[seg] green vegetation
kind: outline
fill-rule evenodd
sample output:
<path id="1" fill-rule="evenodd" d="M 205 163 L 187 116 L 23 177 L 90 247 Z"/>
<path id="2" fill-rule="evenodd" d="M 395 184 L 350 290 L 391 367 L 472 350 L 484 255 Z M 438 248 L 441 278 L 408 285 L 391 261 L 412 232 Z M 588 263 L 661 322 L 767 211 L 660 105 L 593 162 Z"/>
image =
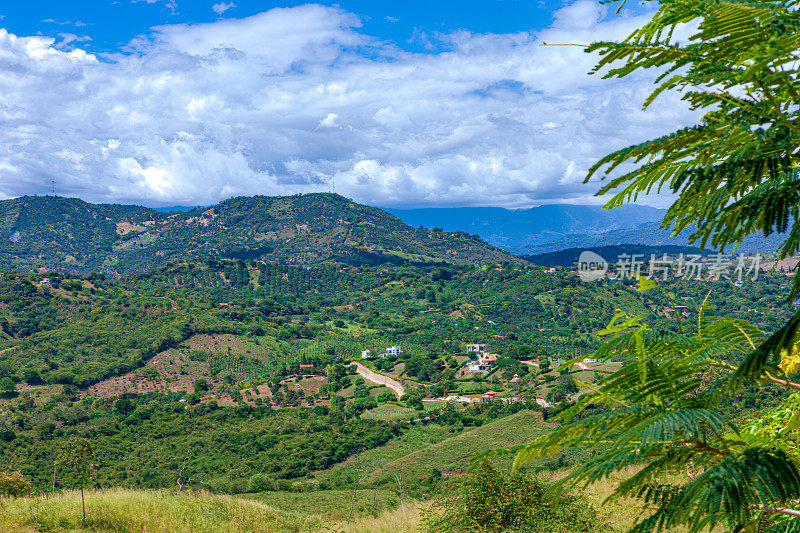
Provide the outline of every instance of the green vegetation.
<path id="1" fill-rule="evenodd" d="M 708 531 L 720 526 L 730 531 L 797 531 L 799 527 L 800 469 L 796 456 L 797 399 L 793 395 L 764 415 L 764 422 L 745 421 L 743 431 L 731 406 L 755 388 L 789 391 L 800 389 L 795 377 L 800 361 L 800 314 L 794 304 L 800 284 L 796 279 L 789 298 L 794 315 L 771 336 L 744 320 L 706 316 L 704 304 L 699 307 L 696 326 L 654 327 L 636 313 L 619 311 L 603 333 L 612 336 L 597 352 L 597 358 L 617 357 L 628 362 L 560 416 L 563 426 L 523 447 L 515 461 L 515 467 L 564 449 L 608 447 L 566 475 L 558 485 L 585 485 L 624 475 L 609 497 L 613 501 L 629 498 L 648 510 L 631 531 Z M 800 20 L 797 1 L 777 3 L 679 0 L 661 3 L 653 19 L 620 43 L 598 43 L 588 48 L 604 55 L 596 69 L 610 68 L 606 77 L 626 76 L 641 69 L 661 68 L 660 84 L 646 102 L 646 106 L 664 90 L 677 89 L 694 108 L 706 110 L 700 124 L 611 154 L 593 166 L 586 180 L 602 168 L 607 176 L 625 163 L 634 163 L 634 168 L 611 180 L 598 194 L 621 188 L 608 205 L 612 207 L 664 186 L 678 195 L 662 223 L 678 232 L 696 224 L 692 239 L 719 249 L 740 243 L 750 233 L 787 233 L 778 258 L 794 255 L 800 246 L 797 200 L 798 147 L 800 143 L 796 52 L 800 44 Z M 673 33 L 686 23 L 699 29 L 684 43 L 674 42 Z M 639 278 L 639 291 L 657 288 L 653 280 Z"/>
<path id="2" fill-rule="evenodd" d="M 558 500 L 547 494 L 548 485 L 541 480 L 529 474 L 518 472 L 504 474 L 484 460 L 477 469 L 475 475 L 463 476 L 441 489 L 442 494 L 434 504 L 429 521 L 429 526 L 432 531 L 470 532 L 475 531 L 510 531 L 550 533 L 581 531 L 603 531 L 603 527 L 597 511 L 581 497 L 563 493 Z"/>
<path id="3" fill-rule="evenodd" d="M 150 492 L 115 489 L 90 493 L 87 502 L 86 527 L 92 530 L 107 531 L 143 531 L 168 533 L 179 532 L 191 533 L 200 532 L 230 532 L 251 531 L 256 532 L 293 531 L 297 532 L 317 529 L 323 521 L 312 516 L 288 513 L 257 502 L 204 493 L 175 495 L 167 491 Z M 81 528 L 80 497 L 77 492 L 64 492 L 54 497 L 46 496 L 18 499 L 3 502 L 3 511 L 0 515 L 0 529 L 13 531 L 20 527 L 24 531 L 53 531 L 76 530 Z"/>
<path id="4" fill-rule="evenodd" d="M 176 481 L 183 465 L 186 477 L 198 478 L 213 489 L 231 493 L 262 491 L 289 485 L 278 480 L 299 479 L 344 460 L 356 450 L 375 447 L 388 441 L 398 430 L 354 418 L 346 421 L 341 413 L 326 415 L 300 408 L 275 411 L 265 406 L 218 407 L 213 401 L 187 408 L 175 394 L 137 395 L 124 405 L 118 401 L 87 397 L 75 403 L 54 402 L 34 410 L 17 412 L 12 420 L 13 438 L 0 448 L 0 460 L 13 469 L 19 470 L 31 480 L 37 490 L 46 490 L 53 482 L 53 467 L 65 443 L 83 437 L 91 438 L 94 455 L 93 486 L 139 488 L 177 487 Z M 59 468 L 55 480 L 57 487 L 71 487 L 74 480 Z"/>
<path id="5" fill-rule="evenodd" d="M 418 483 L 428 478 L 432 472 L 437 471 L 453 474 L 461 474 L 467 471 L 474 456 L 496 448 L 505 448 L 515 446 L 548 432 L 551 428 L 541 422 L 541 414 L 526 410 L 481 426 L 465 430 L 458 434 L 436 443 L 430 444 L 385 464 L 377 475 L 386 476 L 401 475 L 407 484 Z M 506 469 L 510 467 L 512 458 L 508 456 L 496 458 L 498 466 Z"/>
<path id="6" fill-rule="evenodd" d="M 235 198 L 205 209 L 170 215 L 139 207 L 90 205 L 75 199 L 27 197 L 0 202 L 0 217 L 8 231 L 0 255 L 0 382 L 0 489 L 5 497 L 0 527 L 51 529 L 88 528 L 116 530 L 298 530 L 363 528 L 392 531 L 398 516 L 418 531 L 422 495 L 439 494 L 438 504 L 424 511 L 433 530 L 601 530 L 598 514 L 577 495 L 554 500 L 548 484 L 533 475 L 558 477 L 557 487 L 605 483 L 610 505 L 629 503 L 641 513 L 636 531 L 705 528 L 795 530 L 799 492 L 797 396 L 787 397 L 800 362 L 796 307 L 783 305 L 793 281 L 779 272 L 765 272 L 743 285 L 678 278 L 663 283 L 660 291 L 645 277 L 583 283 L 570 266 L 546 269 L 507 254 L 470 235 L 409 227 L 385 212 L 328 193 L 275 198 Z M 666 67 L 660 90 L 678 88 L 695 108 L 707 111 L 698 126 L 611 154 L 591 170 L 610 175 L 627 163 L 645 162 L 608 182 L 602 193 L 621 188 L 611 206 L 663 185 L 679 195 L 664 222 L 681 230 L 697 225 L 696 241 L 722 249 L 750 234 L 790 231 L 777 259 L 785 259 L 800 247 L 796 194 L 798 141 L 795 51 L 799 48 L 797 3 L 674 1 L 664 1 L 652 21 L 623 43 L 598 43 L 609 76 L 624 76 L 641 68 Z M 699 32 L 685 44 L 669 42 L 676 25 L 700 21 Z M 78 512 L 76 493 L 63 492 L 50 498 L 24 496 L 79 487 L 86 512 Z M 486 343 L 497 357 L 468 366 L 480 356 L 466 346 Z M 190 492 L 200 486 L 216 493 L 248 494 L 249 501 Z M 513 465 L 534 461 L 527 472 L 502 473 Z M 467 473 L 478 454 L 486 460 L 475 475 Z M 569 266 L 568 250 L 549 259 Z M 383 354 L 397 344 L 403 353 Z"/>
<path id="7" fill-rule="evenodd" d="M 214 255 L 231 259 L 280 261 L 292 264 L 315 264 L 327 261 L 358 265 L 448 263 L 460 264 L 493 263 L 502 261 L 523 262 L 510 254 L 486 244 L 479 237 L 461 232 L 439 232 L 408 226 L 392 215 L 378 208 L 357 204 L 339 195 L 317 193 L 284 197 L 240 197 L 230 199 L 208 208 L 199 208 L 177 214 L 168 214 L 142 207 L 118 205 L 92 205 L 77 199 L 54 197 L 24 197 L 0 202 L 0 221 L 7 230 L 0 248 L 0 266 L 8 270 L 41 269 L 124 274 L 153 269 L 170 261 Z"/>

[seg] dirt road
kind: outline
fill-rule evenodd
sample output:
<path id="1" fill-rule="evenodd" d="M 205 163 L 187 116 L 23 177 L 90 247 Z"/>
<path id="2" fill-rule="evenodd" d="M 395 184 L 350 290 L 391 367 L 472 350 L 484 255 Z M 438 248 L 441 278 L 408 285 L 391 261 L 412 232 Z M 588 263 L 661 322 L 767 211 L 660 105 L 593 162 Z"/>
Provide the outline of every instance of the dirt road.
<path id="1" fill-rule="evenodd" d="M 387 376 L 378 373 L 368 368 L 360 362 L 355 362 L 357 369 L 357 373 L 367 381 L 372 383 L 386 386 L 394 392 L 397 396 L 399 398 L 405 394 L 405 388 L 401 383 Z"/>

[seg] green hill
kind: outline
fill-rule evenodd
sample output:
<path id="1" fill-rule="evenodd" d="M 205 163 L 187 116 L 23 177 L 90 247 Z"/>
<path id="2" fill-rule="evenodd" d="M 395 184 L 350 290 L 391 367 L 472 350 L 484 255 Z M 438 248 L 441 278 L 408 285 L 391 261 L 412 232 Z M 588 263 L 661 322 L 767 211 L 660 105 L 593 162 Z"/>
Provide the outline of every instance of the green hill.
<path id="1" fill-rule="evenodd" d="M 137 206 L 90 204 L 78 199 L 46 196 L 23 197 L 0 202 L 0 226 L 3 232 L 0 242 L 0 268 L 8 270 L 51 270 L 123 274 L 151 269 L 172 260 L 217 255 L 224 258 L 267 260 L 299 265 L 334 262 L 362 265 L 446 263 L 453 264 L 495 263 L 502 261 L 521 261 L 508 253 L 487 244 L 478 237 L 462 232 L 445 232 L 411 227 L 384 210 L 356 203 L 339 195 L 320 193 L 282 197 L 236 197 L 207 208 L 198 208 L 179 213 L 168 213 Z"/>
<path id="2" fill-rule="evenodd" d="M 536 411 L 525 410 L 478 427 L 466 429 L 462 432 L 437 443 L 426 446 L 386 463 L 381 469 L 379 477 L 400 474 L 405 482 L 410 483 L 424 479 L 436 469 L 448 474 L 458 474 L 468 470 L 470 461 L 476 454 L 499 448 L 504 448 L 527 443 L 550 430 L 550 426 L 543 422 L 540 413 Z M 513 461 L 513 455 L 496 456 L 493 461 L 500 466 L 508 469 Z M 380 454 L 380 447 L 369 454 Z M 384 447 L 392 447 L 391 442 Z"/>

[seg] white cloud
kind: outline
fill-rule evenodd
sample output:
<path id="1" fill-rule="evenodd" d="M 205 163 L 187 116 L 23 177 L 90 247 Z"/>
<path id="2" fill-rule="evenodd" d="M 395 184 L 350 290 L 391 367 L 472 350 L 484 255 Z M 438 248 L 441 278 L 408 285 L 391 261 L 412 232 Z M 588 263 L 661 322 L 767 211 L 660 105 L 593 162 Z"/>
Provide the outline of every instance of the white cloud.
<path id="1" fill-rule="evenodd" d="M 326 117 L 319 122 L 318 128 L 334 128 L 338 127 L 337 120 L 339 116 L 335 113 L 329 113 Z"/>
<path id="2" fill-rule="evenodd" d="M 138 3 L 143 2 L 149 4 L 154 4 L 163 2 L 164 4 L 173 14 L 177 12 L 177 0 L 131 0 L 132 3 Z"/>
<path id="3" fill-rule="evenodd" d="M 478 35 L 467 32 L 426 36 L 437 53 L 410 53 L 361 32 L 359 17 L 340 9 L 313 5 L 279 9 L 242 19 L 228 19 L 208 24 L 162 26 L 128 44 L 124 52 L 100 60 L 79 48 L 65 49 L 52 38 L 15 36 L 0 28 L 0 198 L 47 191 L 53 178 L 62 192 L 91 200 L 199 205 L 242 194 L 283 194 L 327 190 L 335 178 L 337 191 L 363 202 L 381 205 L 489 205 L 522 206 L 551 202 L 588 202 L 597 185 L 581 184 L 586 168 L 609 151 L 682 127 L 694 118 L 675 95 L 665 95 L 645 114 L 640 106 L 653 81 L 641 73 L 622 81 L 586 75 L 596 60 L 577 47 L 541 46 L 542 42 L 582 43 L 623 37 L 644 20 L 635 17 L 604 19 L 603 11 L 588 0 L 580 0 L 558 12 L 554 26 L 536 34 Z"/>
<path id="4" fill-rule="evenodd" d="M 77 35 L 70 33 L 59 33 L 58 35 L 61 39 L 60 45 L 63 46 L 69 45 L 71 43 L 76 42 L 87 42 L 92 40 L 90 36 L 86 35 Z"/>
<path id="5" fill-rule="evenodd" d="M 216 14 L 221 15 L 228 10 L 237 6 L 232 2 L 221 2 L 216 4 L 212 5 L 212 9 Z"/>
<path id="6" fill-rule="evenodd" d="M 60 21 L 55 19 L 49 18 L 50 19 L 45 19 L 40 22 L 49 23 L 62 26 L 67 25 L 72 25 L 76 27 L 84 27 L 88 25 L 84 22 L 78 21 L 73 22 L 71 21 Z M 0 15 L 0 20 L 2 20 L 4 16 Z"/>

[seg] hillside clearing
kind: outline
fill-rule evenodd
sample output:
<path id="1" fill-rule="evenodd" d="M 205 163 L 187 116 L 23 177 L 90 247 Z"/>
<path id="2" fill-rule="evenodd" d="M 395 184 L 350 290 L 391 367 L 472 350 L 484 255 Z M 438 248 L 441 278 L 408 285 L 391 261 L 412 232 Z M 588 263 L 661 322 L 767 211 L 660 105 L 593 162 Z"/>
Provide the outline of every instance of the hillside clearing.
<path id="1" fill-rule="evenodd" d="M 448 430 L 437 425 L 423 426 L 395 439 L 383 446 L 368 451 L 366 455 L 382 466 L 372 477 L 378 479 L 400 475 L 404 483 L 413 483 L 425 479 L 436 469 L 447 475 L 459 475 L 468 470 L 470 461 L 475 455 L 492 449 L 503 448 L 526 443 L 549 430 L 548 424 L 543 422 L 540 413 L 526 410 L 479 427 L 469 428 L 454 436 L 447 436 Z M 343 464 L 317 474 L 318 479 L 331 480 L 347 476 L 348 464 Z M 509 468 L 513 460 L 513 454 L 494 457 L 493 462 L 501 468 Z"/>

